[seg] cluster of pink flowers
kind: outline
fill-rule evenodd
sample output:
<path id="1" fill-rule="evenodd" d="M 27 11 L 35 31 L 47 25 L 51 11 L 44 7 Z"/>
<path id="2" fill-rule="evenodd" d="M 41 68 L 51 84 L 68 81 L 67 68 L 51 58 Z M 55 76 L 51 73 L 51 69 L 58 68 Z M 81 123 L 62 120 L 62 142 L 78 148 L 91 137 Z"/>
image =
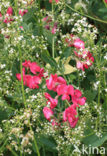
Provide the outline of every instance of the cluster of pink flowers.
<path id="1" fill-rule="evenodd" d="M 94 56 L 93 58 L 92 53 L 86 50 L 85 49 L 85 45 L 84 41 L 80 40 L 80 38 L 75 38 L 74 35 L 71 34 L 70 37 L 70 39 L 66 38 L 65 40 L 69 47 L 75 47 L 76 49 L 76 51 L 74 51 L 75 57 L 76 55 L 76 61 L 77 59 L 76 64 L 77 69 L 80 69 L 84 71 L 84 70 L 89 68 L 93 63 L 94 61 Z"/>
<path id="2" fill-rule="evenodd" d="M 13 14 L 13 8 L 12 7 L 8 7 L 6 14 L 3 16 L 5 17 L 3 21 L 3 22 L 7 24 L 13 21 L 14 21 L 13 16 L 12 18 Z M 23 10 L 25 11 L 19 10 L 19 15 L 23 16 L 25 14 L 29 11 L 27 10 Z M 0 11 L 0 20 L 2 20 L 2 13 Z"/>
<path id="3" fill-rule="evenodd" d="M 62 123 L 64 122 L 68 122 L 71 127 L 74 128 L 76 125 L 79 118 L 76 116 L 78 115 L 77 111 L 77 107 L 81 106 L 79 105 L 84 105 L 86 101 L 86 97 L 82 97 L 82 94 L 80 90 L 76 89 L 71 85 L 67 85 L 66 80 L 62 77 L 58 77 L 57 74 L 53 75 L 51 74 L 50 78 L 46 80 L 46 83 L 48 90 L 51 90 L 57 93 L 56 97 L 54 98 L 53 99 L 49 93 L 45 93 L 45 97 L 47 100 L 47 106 L 43 108 L 43 111 L 45 118 L 51 122 L 52 122 L 52 125 L 60 125 L 60 121 L 59 123 L 57 119 L 56 119 L 54 115 L 55 109 L 58 103 L 58 99 L 60 95 L 62 100 L 66 100 L 65 102 L 70 105 L 69 107 L 64 110 L 65 111 L 61 113 L 63 116 Z"/>
<path id="4" fill-rule="evenodd" d="M 6 24 L 11 22 L 12 20 L 13 22 L 12 14 L 13 16 L 13 11 L 12 7 L 8 7 L 7 11 L 4 17 L 5 17 L 3 21 L 5 24 L 6 22 Z M 0 20 L 2 20 L 2 13 L 0 11 Z"/>
<path id="5" fill-rule="evenodd" d="M 24 15 L 29 11 L 27 10 L 19 10 L 19 15 L 23 16 Z"/>
<path id="6" fill-rule="evenodd" d="M 57 29 L 57 22 L 55 22 L 53 26 L 51 25 L 52 21 L 52 18 L 48 16 L 47 16 L 43 18 L 43 20 L 45 23 L 45 29 L 50 30 L 52 34 L 55 34 Z"/>
<path id="7" fill-rule="evenodd" d="M 26 60 L 26 61 L 22 63 L 23 67 L 23 81 L 24 85 L 25 85 L 30 88 L 32 89 L 39 88 L 39 84 L 41 83 L 41 78 L 43 77 L 44 69 L 39 66 L 38 65 L 36 62 L 31 62 Z M 19 81 L 21 81 L 21 74 L 19 73 L 17 73 L 16 76 Z M 31 72 L 31 74 L 35 74 L 33 76 L 29 74 L 28 73 Z M 25 72 L 26 72 L 25 69 L 27 69 L 27 73 L 26 75 Z"/>

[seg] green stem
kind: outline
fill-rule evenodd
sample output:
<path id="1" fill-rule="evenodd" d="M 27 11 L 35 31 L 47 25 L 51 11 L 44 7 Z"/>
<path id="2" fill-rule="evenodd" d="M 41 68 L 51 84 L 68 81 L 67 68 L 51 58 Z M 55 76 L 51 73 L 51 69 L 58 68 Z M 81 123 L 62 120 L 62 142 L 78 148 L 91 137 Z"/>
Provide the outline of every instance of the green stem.
<path id="1" fill-rule="evenodd" d="M 106 9 L 107 7 L 107 2 L 106 4 L 105 0 L 102 1 L 104 2 Z"/>
<path id="2" fill-rule="evenodd" d="M 14 156 L 18 156 L 16 152 L 10 147 L 9 150 L 11 151 Z"/>
<path id="3" fill-rule="evenodd" d="M 23 80 L 23 76 L 22 63 L 22 53 L 20 47 L 20 45 L 18 45 L 19 55 L 20 60 L 20 64 L 21 78 L 21 84 L 22 92 L 24 107 L 26 104 L 25 100 L 26 101 L 25 99 L 24 88 Z"/>
<path id="4" fill-rule="evenodd" d="M 68 101 L 69 100 L 65 100 L 68 106 L 71 106 Z"/>
<path id="5" fill-rule="evenodd" d="M 55 43 L 54 37 L 53 35 L 52 42 L 52 55 L 53 59 L 55 56 L 54 43 L 55 45 L 54 41 Z M 52 0 L 52 11 L 53 23 L 54 21 L 54 2 Z"/>
<path id="6" fill-rule="evenodd" d="M 99 22 L 107 24 L 107 22 L 99 19 L 97 18 L 95 18 L 91 16 L 85 14 L 78 11 L 66 4 L 64 4 L 74 12 L 76 12 L 81 15 L 89 18 Z"/>
<path id="7" fill-rule="evenodd" d="M 54 45 L 54 37 L 53 35 L 52 42 L 52 57 L 55 58 L 55 54 Z"/>
<path id="8" fill-rule="evenodd" d="M 38 156 L 40 156 L 39 148 L 38 147 L 37 142 L 35 138 L 35 135 L 34 137 L 34 143 L 37 153 Z M 30 130 L 33 131 L 33 130 L 30 124 L 30 120 L 29 119 Z"/>

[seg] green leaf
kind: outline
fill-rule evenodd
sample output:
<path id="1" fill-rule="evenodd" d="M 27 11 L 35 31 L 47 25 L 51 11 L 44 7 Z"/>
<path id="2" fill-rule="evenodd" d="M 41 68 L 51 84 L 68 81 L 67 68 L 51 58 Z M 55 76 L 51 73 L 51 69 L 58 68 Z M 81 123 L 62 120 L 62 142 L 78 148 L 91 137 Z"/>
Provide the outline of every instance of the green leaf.
<path id="1" fill-rule="evenodd" d="M 62 52 L 61 58 L 66 57 L 66 58 L 72 55 L 72 48 L 71 47 L 67 47 L 67 49 L 66 47 L 63 53 Z"/>
<path id="2" fill-rule="evenodd" d="M 25 31 L 26 30 L 27 32 L 28 28 L 28 25 L 25 23 L 22 24 L 22 25 Z"/>
<path id="3" fill-rule="evenodd" d="M 84 96 L 85 94 L 86 99 L 87 97 L 87 102 L 89 102 L 89 103 L 93 101 L 95 98 L 97 94 L 97 92 L 95 91 L 90 90 L 86 90 Z"/>
<path id="4" fill-rule="evenodd" d="M 94 134 L 87 137 L 86 137 L 82 140 L 84 144 L 89 145 L 91 145 L 93 147 L 98 147 L 102 145 L 107 139 L 107 133 L 103 134 L 102 138 L 100 138 Z"/>
<path id="5" fill-rule="evenodd" d="M 107 8 L 102 8 L 97 11 L 104 13 L 107 13 Z"/>
<path id="6" fill-rule="evenodd" d="M 45 53 L 42 53 L 42 58 L 44 62 L 48 63 L 53 67 L 57 68 L 57 64 L 55 60 L 51 57 Z"/>
<path id="7" fill-rule="evenodd" d="M 52 150 L 56 151 L 56 146 L 55 142 L 51 139 L 45 136 L 41 136 L 39 139 L 39 140 L 43 146 L 44 145 L 49 151 L 54 151 Z"/>
<path id="8" fill-rule="evenodd" d="M 33 23 L 32 22 L 28 24 L 28 30 L 31 31 L 33 27 Z"/>

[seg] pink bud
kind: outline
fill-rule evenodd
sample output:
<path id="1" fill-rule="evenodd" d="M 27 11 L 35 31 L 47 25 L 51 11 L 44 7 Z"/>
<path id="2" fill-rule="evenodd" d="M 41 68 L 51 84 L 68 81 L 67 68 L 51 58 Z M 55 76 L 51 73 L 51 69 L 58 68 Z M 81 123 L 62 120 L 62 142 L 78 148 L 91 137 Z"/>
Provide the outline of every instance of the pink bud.
<path id="1" fill-rule="evenodd" d="M 46 107 L 44 107 L 43 110 L 44 115 L 46 119 L 50 121 L 51 118 L 54 113 L 53 112 L 50 108 Z"/>
<path id="2" fill-rule="evenodd" d="M 7 10 L 7 14 L 10 15 L 14 14 L 13 13 L 13 11 L 12 7 L 9 7 Z"/>

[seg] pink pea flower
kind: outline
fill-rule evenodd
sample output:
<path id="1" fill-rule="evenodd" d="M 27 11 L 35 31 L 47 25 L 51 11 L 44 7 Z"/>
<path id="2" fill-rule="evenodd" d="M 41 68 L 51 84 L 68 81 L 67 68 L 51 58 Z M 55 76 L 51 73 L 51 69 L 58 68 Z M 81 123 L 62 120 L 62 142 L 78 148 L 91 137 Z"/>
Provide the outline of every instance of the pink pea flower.
<path id="1" fill-rule="evenodd" d="M 0 20 L 2 20 L 2 15 L 0 11 Z"/>
<path id="2" fill-rule="evenodd" d="M 69 102 L 70 98 L 70 94 L 72 97 L 74 94 L 74 89 L 72 85 L 68 85 L 62 84 L 63 85 L 58 85 L 57 89 L 57 93 L 59 96 L 62 95 L 62 100 L 68 100 Z"/>
<path id="3" fill-rule="evenodd" d="M 52 34 L 55 34 L 56 32 L 56 27 L 53 27 L 51 31 Z"/>
<path id="4" fill-rule="evenodd" d="M 81 40 L 78 38 L 76 39 L 75 39 L 73 44 L 75 48 L 80 49 L 82 48 L 83 50 L 85 47 L 85 43 Z"/>
<path id="5" fill-rule="evenodd" d="M 45 93 L 45 98 L 48 99 L 47 104 L 50 103 L 50 108 L 53 109 L 57 106 L 58 102 L 58 100 L 57 99 L 53 99 L 50 95 L 49 93 Z"/>
<path id="6" fill-rule="evenodd" d="M 13 8 L 12 7 L 8 7 L 7 12 L 7 13 L 10 17 L 13 13 Z"/>
<path id="7" fill-rule="evenodd" d="M 3 22 L 6 23 L 6 24 L 12 22 L 10 21 L 15 21 L 13 19 L 6 17 Z"/>
<path id="8" fill-rule="evenodd" d="M 66 84 L 66 82 L 62 77 L 58 77 L 57 74 L 53 75 L 52 73 L 50 77 L 47 81 L 46 79 L 46 83 L 47 87 L 49 90 L 52 90 L 56 92 L 57 90 L 58 85 L 61 84 Z"/>
<path id="9" fill-rule="evenodd" d="M 49 16 L 47 16 L 43 18 L 43 21 L 47 21 L 48 17 Z"/>
<path id="10" fill-rule="evenodd" d="M 25 11 L 19 10 L 19 14 L 22 16 L 26 14 L 28 11 L 29 10 L 23 10 Z"/>
<path id="11" fill-rule="evenodd" d="M 24 31 L 23 26 L 20 26 L 19 27 L 22 31 L 23 29 Z"/>
<path id="12" fill-rule="evenodd" d="M 53 116 L 54 112 L 49 108 L 48 107 L 44 107 L 43 109 L 43 113 L 46 119 L 50 121 L 52 116 Z"/>
<path id="13" fill-rule="evenodd" d="M 0 17 L 2 17 L 1 11 L 0 13 Z"/>
<path id="14" fill-rule="evenodd" d="M 83 105 L 84 105 L 86 101 L 86 97 L 83 97 L 78 100 L 78 104 Z"/>
<path id="15" fill-rule="evenodd" d="M 47 26 L 46 24 L 45 29 L 50 30 L 50 26 L 48 24 Z"/>
<path id="16" fill-rule="evenodd" d="M 83 62 L 77 61 L 76 64 L 77 69 L 82 69 L 80 70 L 84 71 L 84 67 Z"/>
<path id="17" fill-rule="evenodd" d="M 26 61 L 22 63 L 23 69 L 23 81 L 24 85 L 25 85 L 30 88 L 32 89 L 39 88 L 39 84 L 41 83 L 41 78 L 42 78 L 44 73 L 44 69 L 39 67 L 36 62 L 32 62 L 25 60 Z M 26 74 L 25 73 L 25 68 L 30 69 L 30 70 L 33 74 L 37 74 L 36 75 L 32 75 L 34 76 Z M 19 73 L 17 73 L 16 76 L 19 81 L 21 81 L 21 74 Z M 29 73 L 29 70 L 28 71 Z M 37 72 L 39 73 L 36 73 Z"/>
<path id="18" fill-rule="evenodd" d="M 55 34 L 57 29 L 57 23 L 54 23 L 54 26 L 51 31 L 52 34 Z"/>
<path id="19" fill-rule="evenodd" d="M 69 116 L 68 119 L 69 125 L 70 123 L 71 128 L 74 128 L 76 126 L 79 119 L 79 117 L 75 118 L 73 115 L 73 117 Z"/>
<path id="20" fill-rule="evenodd" d="M 26 86 L 30 88 L 31 89 L 39 88 L 38 84 L 40 84 L 41 78 L 37 76 L 26 75 Z"/>
<path id="21" fill-rule="evenodd" d="M 64 112 L 63 113 L 63 120 L 64 122 L 68 121 L 71 127 L 74 128 L 75 127 L 77 123 L 79 118 L 74 116 L 78 115 L 77 114 L 76 109 L 75 110 L 72 104 L 70 107 L 66 108 Z"/>
<path id="22" fill-rule="evenodd" d="M 23 82 L 25 86 L 26 83 L 25 72 L 25 68 L 22 69 L 23 75 Z M 16 77 L 20 82 L 21 80 L 21 75 L 22 74 L 18 73 L 17 72 Z"/>
<path id="23" fill-rule="evenodd" d="M 107 3 L 107 0 L 105 0 L 105 3 Z"/>
<path id="24" fill-rule="evenodd" d="M 60 2 L 58 1 L 60 0 L 55 0 L 56 3 Z M 49 3 L 52 3 L 52 0 L 49 0 Z"/>
<path id="25" fill-rule="evenodd" d="M 80 90 L 76 89 L 74 93 L 75 93 L 75 96 L 79 98 L 80 96 L 81 98 L 82 94 Z"/>
<path id="26" fill-rule="evenodd" d="M 22 63 L 22 66 L 28 68 L 30 67 L 31 63 L 28 59 L 28 62 L 26 59 L 25 62 Z"/>
<path id="27" fill-rule="evenodd" d="M 86 97 L 81 97 L 82 95 L 81 91 L 77 89 L 76 89 L 74 93 L 74 96 L 72 96 L 72 101 L 74 105 L 78 106 L 78 103 L 80 105 L 84 105 L 86 101 Z"/>
<path id="28" fill-rule="evenodd" d="M 41 69 L 40 66 L 38 66 L 36 62 L 32 62 L 31 64 L 30 62 L 30 71 L 34 74 L 36 74 L 36 72 L 40 72 Z"/>

